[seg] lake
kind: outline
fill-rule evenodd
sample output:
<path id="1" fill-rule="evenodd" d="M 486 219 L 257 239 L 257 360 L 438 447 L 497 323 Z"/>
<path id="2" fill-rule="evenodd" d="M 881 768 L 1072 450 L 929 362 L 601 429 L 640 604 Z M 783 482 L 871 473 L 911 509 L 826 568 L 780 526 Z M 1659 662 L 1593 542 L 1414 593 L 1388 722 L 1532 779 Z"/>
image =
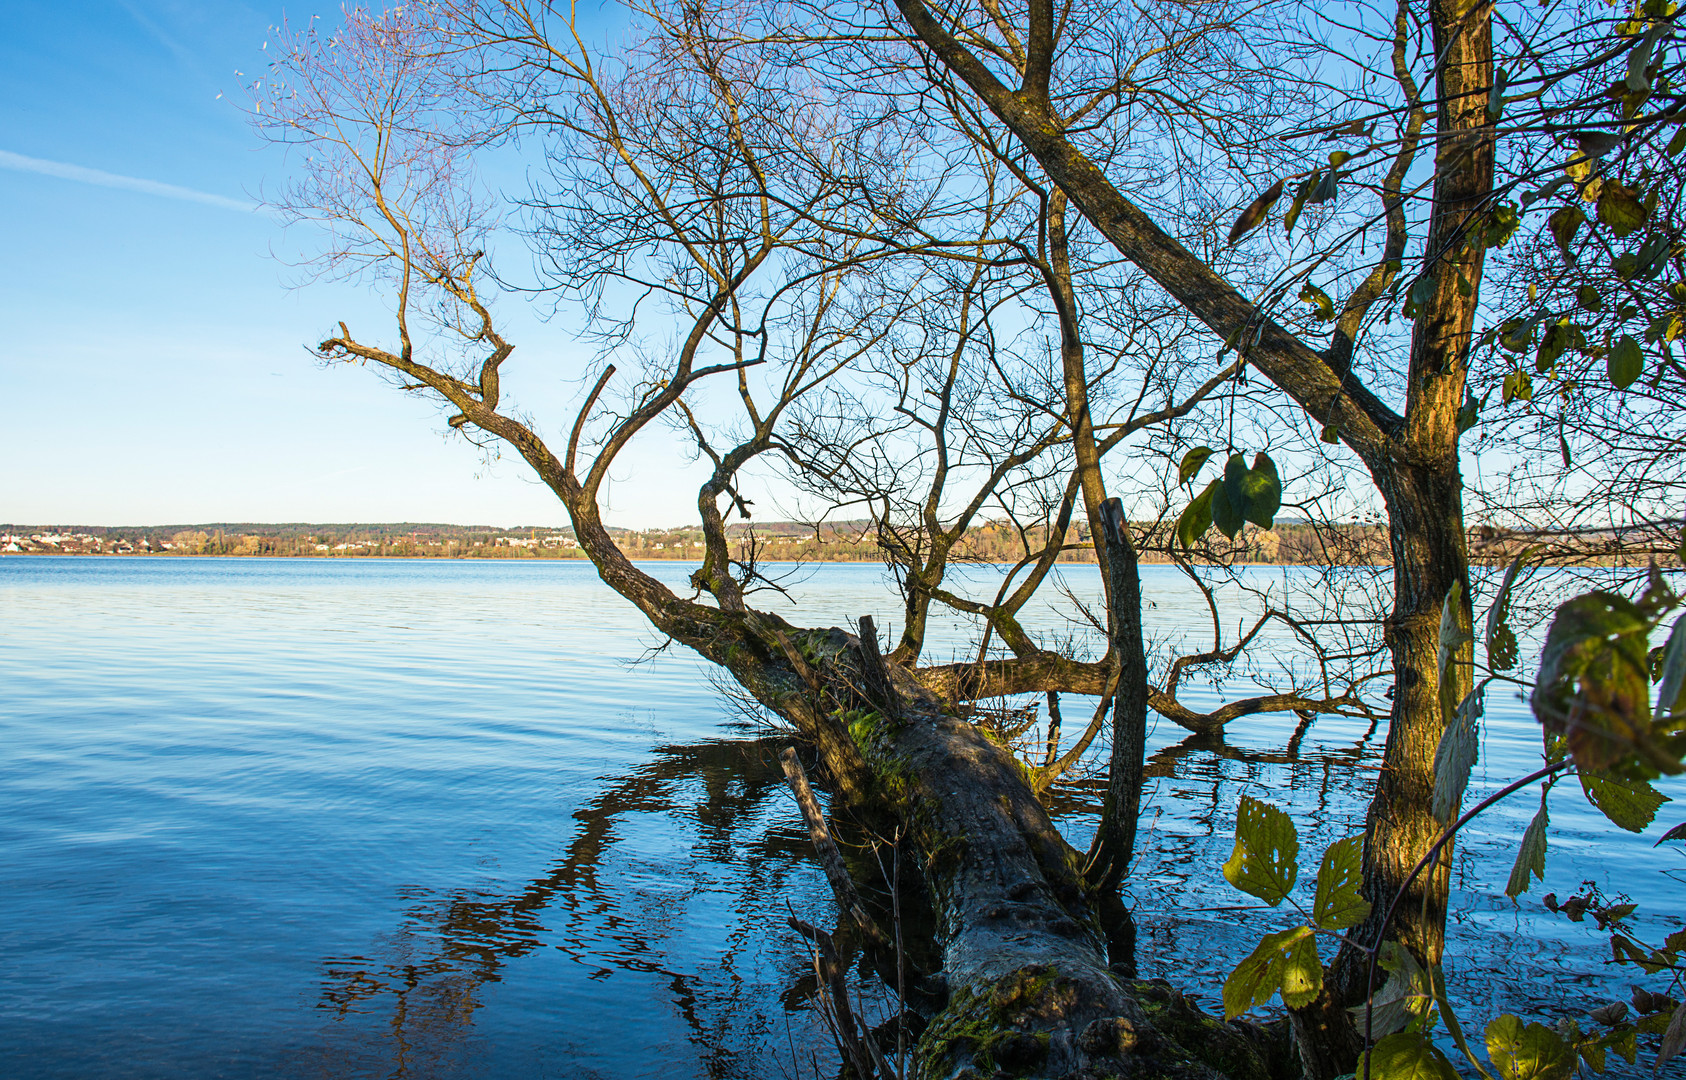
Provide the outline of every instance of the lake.
<path id="1" fill-rule="evenodd" d="M 0 557 L 0 1074 L 9 1077 L 831 1077 L 836 1069 L 805 995 L 806 953 L 784 922 L 790 912 L 829 927 L 836 915 L 776 761 L 788 740 L 750 725 L 688 652 L 670 649 L 581 562 Z M 1143 974 L 1166 976 L 1215 1007 L 1221 982 L 1264 925 L 1220 876 L 1242 793 L 1285 807 L 1301 827 L 1303 880 L 1326 843 L 1359 830 L 1385 733 L 1357 720 L 1324 716 L 1299 733 L 1292 715 L 1239 720 L 1221 744 L 1203 744 L 1161 719 L 1154 726 L 1140 855 L 1131 877 Z M 1673 804 L 1644 837 L 1617 832 L 1568 789 L 1554 795 L 1547 880 L 1514 904 L 1501 894 L 1519 836 L 1538 803 L 1525 794 L 1500 807 L 1457 852 L 1449 977 L 1474 1028 L 1503 1008 L 1550 1022 L 1625 995 L 1635 969 L 1607 966 L 1604 938 L 1542 910 L 1545 891 L 1567 897 L 1587 878 L 1633 897 L 1656 938 L 1679 925 L 1686 859 L 1651 842 L 1684 815 Z M 791 621 L 819 626 L 870 613 L 890 628 L 900 608 L 879 566 L 833 563 L 804 571 Z M 1490 791 L 1538 764 L 1538 730 L 1520 700 L 1494 692 L 1472 793 Z M 1169 566 L 1143 568 L 1150 635 L 1208 626 L 1199 597 Z M 1079 782 L 1061 790 L 1062 828 L 1085 840 L 1090 790 Z M 962 644 L 964 626 L 940 624 L 935 659 Z M 656 562 L 647 570 L 678 589 L 690 567 Z M 1099 588 L 1093 566 L 1066 570 L 1078 594 Z M 1087 712 L 1075 698 L 1065 709 L 1070 732 Z"/>

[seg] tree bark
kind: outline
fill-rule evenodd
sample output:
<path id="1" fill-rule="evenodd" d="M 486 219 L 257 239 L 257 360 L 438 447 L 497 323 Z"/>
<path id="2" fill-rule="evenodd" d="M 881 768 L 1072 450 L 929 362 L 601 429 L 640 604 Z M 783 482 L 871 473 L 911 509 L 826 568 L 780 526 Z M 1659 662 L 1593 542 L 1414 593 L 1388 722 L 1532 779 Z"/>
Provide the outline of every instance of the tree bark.
<path id="1" fill-rule="evenodd" d="M 1105 547 L 1114 649 L 1118 657 L 1119 675 L 1114 705 L 1107 791 L 1087 870 L 1088 879 L 1099 891 L 1115 891 L 1134 854 L 1143 783 L 1148 702 L 1148 677 L 1143 636 L 1141 593 L 1137 557 L 1118 498 L 1105 502 L 1101 515 L 1107 542 Z"/>

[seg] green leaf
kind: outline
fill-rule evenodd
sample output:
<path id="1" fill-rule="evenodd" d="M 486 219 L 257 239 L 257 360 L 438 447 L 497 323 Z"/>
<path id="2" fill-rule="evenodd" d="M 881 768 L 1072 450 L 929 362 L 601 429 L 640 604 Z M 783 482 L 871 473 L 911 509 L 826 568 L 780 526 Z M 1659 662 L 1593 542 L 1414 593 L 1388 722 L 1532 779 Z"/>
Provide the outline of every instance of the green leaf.
<path id="1" fill-rule="evenodd" d="M 1503 1080 L 1566 1080 L 1575 1067 L 1576 1055 L 1556 1032 L 1537 1022 L 1531 1022 L 1524 1026 L 1521 1019 L 1506 1013 L 1487 1025 L 1485 1032 L 1488 1054 Z"/>
<path id="2" fill-rule="evenodd" d="M 1457 680 L 1451 666 L 1462 646 L 1473 641 L 1473 634 L 1462 626 L 1462 583 L 1454 580 L 1443 602 L 1438 638 L 1437 661 L 1437 674 L 1443 722 L 1449 722 L 1457 710 L 1460 699 L 1457 695 Z"/>
<path id="3" fill-rule="evenodd" d="M 1280 904 L 1290 893 L 1297 878 L 1298 837 L 1296 829 L 1288 815 L 1280 809 L 1245 795 L 1238 809 L 1235 844 L 1232 854 L 1222 867 L 1224 876 L 1233 886 L 1274 906 Z"/>
<path id="4" fill-rule="evenodd" d="M 1660 1073 L 1664 1065 L 1677 1056 L 1686 1045 L 1686 1002 L 1676 1007 L 1669 1024 L 1664 1033 L 1658 1052 L 1655 1071 Z"/>
<path id="5" fill-rule="evenodd" d="M 1525 563 L 1537 553 L 1540 546 L 1534 545 L 1527 548 L 1512 561 L 1501 581 L 1498 591 L 1486 617 L 1486 642 L 1489 668 L 1496 672 L 1509 671 L 1518 659 L 1516 637 L 1508 625 L 1509 601 L 1518 575 Z"/>
<path id="6" fill-rule="evenodd" d="M 1607 358 L 1607 373 L 1611 382 L 1617 389 L 1624 390 L 1640 378 L 1644 372 L 1644 358 L 1639 344 L 1631 335 L 1623 334 L 1610 351 Z"/>
<path id="7" fill-rule="evenodd" d="M 1403 307 L 1403 314 L 1409 318 L 1414 318 L 1422 307 L 1432 299 L 1436 288 L 1436 279 L 1430 274 L 1425 272 L 1417 277 L 1412 283 L 1406 294 L 1406 301 Z"/>
<path id="8" fill-rule="evenodd" d="M 1633 602 L 1617 594 L 1595 590 L 1559 605 L 1547 634 L 1536 685 L 1529 700 L 1535 714 L 1547 731 L 1562 737 L 1568 754 L 1581 770 L 1639 779 L 1682 772 L 1681 756 L 1686 753 L 1686 734 L 1654 726 L 1651 720 L 1648 635 L 1651 619 Z"/>
<path id="9" fill-rule="evenodd" d="M 1570 245 L 1579 227 L 1586 222 L 1587 218 L 1578 207 L 1571 206 L 1558 209 L 1548 217 L 1548 227 L 1560 249 L 1566 258 L 1570 257 Z"/>
<path id="10" fill-rule="evenodd" d="M 1181 460 L 1178 471 L 1178 484 L 1184 484 L 1196 476 L 1207 460 L 1216 452 L 1208 446 L 1200 445 L 1188 450 Z"/>
<path id="11" fill-rule="evenodd" d="M 1623 1030 L 1611 1033 L 1607 1038 L 1608 1045 L 1627 1060 L 1631 1064 L 1635 1063 L 1637 1054 L 1637 1029 L 1630 1025 Z"/>
<path id="12" fill-rule="evenodd" d="M 1226 538 L 1233 539 L 1240 530 L 1244 520 L 1241 507 L 1235 504 L 1230 497 L 1230 486 L 1226 481 L 1226 477 L 1218 477 L 1214 479 L 1210 488 L 1211 496 L 1209 504 L 1213 522 Z M 1242 461 L 1241 455 L 1235 453 L 1229 460 L 1231 464 Z M 1226 465 L 1226 476 L 1230 466 Z"/>
<path id="13" fill-rule="evenodd" d="M 1552 369 L 1563 354 L 1571 349 L 1581 350 L 1587 343 L 1581 328 L 1565 318 L 1548 326 L 1540 341 L 1535 362 L 1535 371 L 1544 373 Z"/>
<path id="14" fill-rule="evenodd" d="M 1228 238 L 1229 245 L 1234 245 L 1247 234 L 1262 224 L 1271 208 L 1283 192 L 1285 180 L 1279 178 L 1275 183 L 1245 208 L 1233 225 Z"/>
<path id="15" fill-rule="evenodd" d="M 1433 815 L 1443 826 L 1452 824 L 1478 755 L 1478 722 L 1484 710 L 1484 693 L 1489 680 L 1481 680 L 1465 698 L 1447 724 L 1437 748 L 1434 766 Z"/>
<path id="16" fill-rule="evenodd" d="M 1410 952 L 1391 940 L 1382 943 L 1379 961 L 1381 968 L 1389 973 L 1386 982 L 1377 990 L 1371 1003 L 1362 1002 L 1348 1009 L 1355 1025 L 1362 1031 L 1368 1019 L 1375 1038 L 1409 1028 L 1417 1031 L 1434 1007 L 1434 990 L 1427 975 Z"/>
<path id="17" fill-rule="evenodd" d="M 1643 780 L 1616 778 L 1582 771 L 1580 780 L 1587 799 L 1612 822 L 1622 829 L 1636 833 L 1642 832 L 1652 824 L 1661 805 L 1669 799 Z"/>
<path id="18" fill-rule="evenodd" d="M 1578 287 L 1576 294 L 1577 304 L 1584 310 L 1591 313 L 1597 313 L 1602 311 L 1604 307 L 1604 301 L 1596 287 L 1589 284 Z"/>
<path id="19" fill-rule="evenodd" d="M 1307 281 L 1302 287 L 1299 293 L 1300 300 L 1314 305 L 1314 317 L 1320 322 L 1332 321 L 1336 316 L 1333 302 L 1326 292 Z"/>
<path id="20" fill-rule="evenodd" d="M 1251 954 L 1241 962 L 1226 980 L 1222 992 L 1226 1019 L 1233 1019 L 1257 1005 L 1265 1004 L 1280 990 L 1284 1004 L 1294 1008 L 1303 1007 L 1316 998 L 1322 987 L 1322 968 L 1318 954 L 1313 930 L 1307 926 L 1302 926 L 1265 936 Z"/>
<path id="21" fill-rule="evenodd" d="M 1672 27 L 1667 23 L 1659 22 L 1651 27 L 1629 53 L 1625 82 L 1627 89 L 1635 93 L 1646 93 L 1652 89 L 1650 80 L 1645 71 L 1650 63 L 1654 46 L 1661 35 Z"/>
<path id="22" fill-rule="evenodd" d="M 1285 216 L 1285 233 L 1290 236 L 1310 196 L 1317 186 L 1321 176 L 1321 172 L 1314 172 L 1302 182 L 1297 189 L 1290 207 Z"/>
<path id="23" fill-rule="evenodd" d="M 1680 710 L 1682 690 L 1686 690 L 1686 615 L 1676 620 L 1664 649 L 1659 676 L 1660 684 L 1655 712 L 1660 716 L 1670 715 Z"/>
<path id="24" fill-rule="evenodd" d="M 1456 416 L 1457 432 L 1460 436 L 1475 426 L 1479 419 L 1479 413 L 1484 402 L 1467 391 L 1464 403 L 1460 407 Z"/>
<path id="25" fill-rule="evenodd" d="M 1214 479 L 1184 510 L 1179 516 L 1177 526 L 1178 539 L 1184 548 L 1190 548 L 1203 536 L 1213 523 L 1213 503 L 1215 491 L 1220 489 L 1220 480 Z"/>
<path id="26" fill-rule="evenodd" d="M 1646 209 L 1639 201 L 1637 190 L 1620 184 L 1611 178 L 1606 178 L 1601 184 L 1597 202 L 1597 213 L 1599 221 L 1608 227 L 1617 238 L 1625 237 L 1645 224 L 1648 216 Z"/>
<path id="27" fill-rule="evenodd" d="M 1490 119 L 1496 121 L 1502 116 L 1504 101 L 1504 92 L 1508 83 L 1509 76 L 1507 71 L 1502 68 L 1496 68 L 1494 75 L 1494 80 L 1490 88 L 1487 106 L 1487 112 Z"/>
<path id="28" fill-rule="evenodd" d="M 1243 498 L 1241 509 L 1245 519 L 1262 528 L 1271 528 L 1276 514 L 1281 507 L 1281 482 L 1273 460 L 1266 454 L 1261 452 L 1255 455 L 1252 467 L 1240 475 L 1239 482 Z M 1226 467 L 1226 484 L 1231 481 Z"/>
<path id="29" fill-rule="evenodd" d="M 1506 624 L 1502 624 L 1493 630 L 1488 640 L 1489 667 L 1495 671 L 1508 671 L 1514 667 L 1519 655 L 1518 641 L 1513 630 Z"/>
<path id="30" fill-rule="evenodd" d="M 1525 831 L 1506 888 L 1506 895 L 1513 898 L 1526 891 L 1530 885 L 1529 876 L 1543 880 L 1544 862 L 1547 845 L 1547 830 L 1549 822 L 1545 799 L 1542 794 L 1540 809 Z"/>
<path id="31" fill-rule="evenodd" d="M 1338 841 L 1327 849 L 1321 862 L 1316 882 L 1313 916 L 1315 923 L 1324 930 L 1345 930 L 1357 925 L 1370 915 L 1371 905 L 1361 894 L 1362 875 L 1361 862 L 1363 837 L 1355 836 Z"/>
<path id="32" fill-rule="evenodd" d="M 1369 1073 L 1371 1080 L 1457 1080 L 1458 1074 L 1444 1054 L 1436 1048 L 1428 1035 L 1420 1032 L 1399 1032 L 1380 1039 L 1370 1052 Z M 1362 1061 L 1358 1073 L 1363 1074 Z"/>

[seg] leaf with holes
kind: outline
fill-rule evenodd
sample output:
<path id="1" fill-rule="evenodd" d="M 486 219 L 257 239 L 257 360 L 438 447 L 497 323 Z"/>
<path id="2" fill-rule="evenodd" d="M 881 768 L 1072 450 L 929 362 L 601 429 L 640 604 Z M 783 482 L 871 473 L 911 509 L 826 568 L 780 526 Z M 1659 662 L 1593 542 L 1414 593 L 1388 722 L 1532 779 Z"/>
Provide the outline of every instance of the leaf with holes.
<path id="1" fill-rule="evenodd" d="M 1303 1007 L 1316 998 L 1322 987 L 1322 970 L 1313 930 L 1305 925 L 1285 931 L 1266 935 L 1252 953 L 1241 962 L 1225 981 L 1222 993 L 1226 1019 L 1233 1019 L 1252 1008 L 1267 1003 L 1279 990 L 1285 1004 L 1294 1008 Z"/>
<path id="2" fill-rule="evenodd" d="M 1513 668 L 1518 658 L 1517 640 L 1508 623 L 1510 597 L 1522 567 L 1541 547 L 1534 544 L 1520 553 L 1507 569 L 1494 600 L 1486 615 L 1486 642 L 1489 668 L 1497 673 Z"/>
<path id="3" fill-rule="evenodd" d="M 1332 321 L 1336 316 L 1333 301 L 1325 291 L 1307 281 L 1302 287 L 1298 295 L 1299 300 L 1313 305 L 1313 317 L 1320 322 Z"/>
<path id="4" fill-rule="evenodd" d="M 1318 872 L 1312 918 L 1323 930 L 1345 930 L 1357 925 L 1370 915 L 1371 905 L 1362 895 L 1362 837 L 1355 836 L 1338 841 L 1326 850 Z"/>
<path id="5" fill-rule="evenodd" d="M 1222 868 L 1224 876 L 1233 886 L 1274 906 L 1280 904 L 1290 893 L 1297 879 L 1298 837 L 1294 824 L 1287 814 L 1276 807 L 1244 795 L 1238 809 L 1234 850 Z"/>

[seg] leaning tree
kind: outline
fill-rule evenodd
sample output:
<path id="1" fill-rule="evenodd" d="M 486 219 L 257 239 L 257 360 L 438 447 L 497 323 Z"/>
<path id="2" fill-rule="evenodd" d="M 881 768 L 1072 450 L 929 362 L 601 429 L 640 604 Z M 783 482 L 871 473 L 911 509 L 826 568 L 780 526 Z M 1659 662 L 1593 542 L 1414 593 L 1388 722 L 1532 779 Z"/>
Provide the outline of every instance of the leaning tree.
<path id="1" fill-rule="evenodd" d="M 919 1060 L 932 1076 L 983 1065 L 1034 1071 L 1262 1075 L 1281 1066 L 1278 1037 L 1246 1024 L 1225 1024 L 1109 971 L 1094 901 L 1115 886 L 1131 855 L 1147 711 L 1200 731 L 1254 711 L 1364 711 L 1362 666 L 1199 713 L 1177 697 L 1189 669 L 1231 662 L 1254 635 L 1171 661 L 1154 684 L 1142 635 L 1136 548 L 1153 543 L 1185 560 L 1213 521 L 1233 537 L 1245 518 L 1268 523 L 1281 492 L 1268 457 L 1206 488 L 1207 519 L 1175 539 L 1131 525 L 1107 494 L 1105 466 L 1188 476 L 1205 457 L 1166 458 L 1164 446 L 1194 443 L 1178 425 L 1214 426 L 1212 406 L 1262 401 L 1245 366 L 1282 381 L 1267 352 L 1286 348 L 1304 388 L 1339 390 L 1328 430 L 1379 448 L 1386 406 L 1206 276 L 1195 284 L 1241 314 L 1238 357 L 1215 367 L 1193 351 L 1183 307 L 1210 325 L 1209 313 L 1161 279 L 1177 308 L 1143 282 L 1166 276 L 1158 263 L 1131 269 L 1075 235 L 1065 204 L 1095 212 L 1047 162 L 1004 145 L 958 92 L 907 110 L 895 82 L 919 71 L 907 43 L 798 33 L 758 9 L 653 6 L 631 12 L 619 50 L 592 49 L 571 14 L 541 3 L 467 3 L 349 14 L 342 29 L 287 34 L 254 118 L 266 136 L 298 148 L 295 179 L 273 203 L 327 229 L 320 268 L 377 283 L 393 303 L 394 327 L 371 338 L 344 323 L 317 347 L 324 360 L 368 363 L 446 407 L 451 428 L 518 454 L 556 495 L 600 576 L 666 635 L 722 667 L 751 696 L 808 738 L 839 798 L 898 817 L 919 850 L 938 917 L 946 1003 L 927 1031 Z M 834 507 L 863 507 L 904 592 L 901 639 L 885 654 L 873 629 L 803 628 L 751 603 L 766 573 L 727 533 L 728 515 L 750 513 L 744 482 L 767 462 Z M 696 508 L 705 543 L 689 596 L 670 590 L 627 558 L 602 520 L 603 487 L 632 441 L 677 432 L 703 463 Z M 554 448 L 505 383 L 516 350 L 497 303 L 521 279 L 569 313 L 602 354 L 574 418 Z M 1096 651 L 1083 656 L 1027 631 L 1021 614 L 1072 545 L 1079 512 L 1108 571 Z M 1109 792 L 1092 850 L 1076 851 L 1053 826 L 1037 792 L 1097 738 L 1110 711 Z M 953 579 L 969 530 L 994 511 L 1016 527 L 1021 558 L 995 596 L 972 596 Z M 1041 761 L 1026 769 L 975 707 L 1009 694 L 1049 695 Z M 976 617 L 983 636 L 973 659 L 932 663 L 924 631 L 934 604 Z M 477 187 L 476 153 L 542 154 L 513 212 Z M 878 91 L 846 95 L 812 49 L 837 44 L 847 66 L 861 44 L 891 46 Z M 1417 590 L 1443 598 L 1451 524 L 1440 515 L 1429 529 Z M 1102 707 L 1069 749 L 1055 728 L 1058 693 L 1095 694 Z M 1412 498 L 1457 499 L 1443 467 L 1392 464 Z M 1340 324 L 1351 337 L 1386 285 L 1373 283 Z M 1394 657 L 1415 658 L 1416 631 L 1397 624 Z M 1036 40 L 1015 69 L 1037 79 Z M 513 269 L 515 240 L 524 241 L 532 271 Z M 1398 813 L 1391 790 L 1377 797 L 1383 819 Z M 1403 675 L 1401 701 L 1424 692 Z M 1390 740 L 1408 739 L 1407 711 Z"/>

